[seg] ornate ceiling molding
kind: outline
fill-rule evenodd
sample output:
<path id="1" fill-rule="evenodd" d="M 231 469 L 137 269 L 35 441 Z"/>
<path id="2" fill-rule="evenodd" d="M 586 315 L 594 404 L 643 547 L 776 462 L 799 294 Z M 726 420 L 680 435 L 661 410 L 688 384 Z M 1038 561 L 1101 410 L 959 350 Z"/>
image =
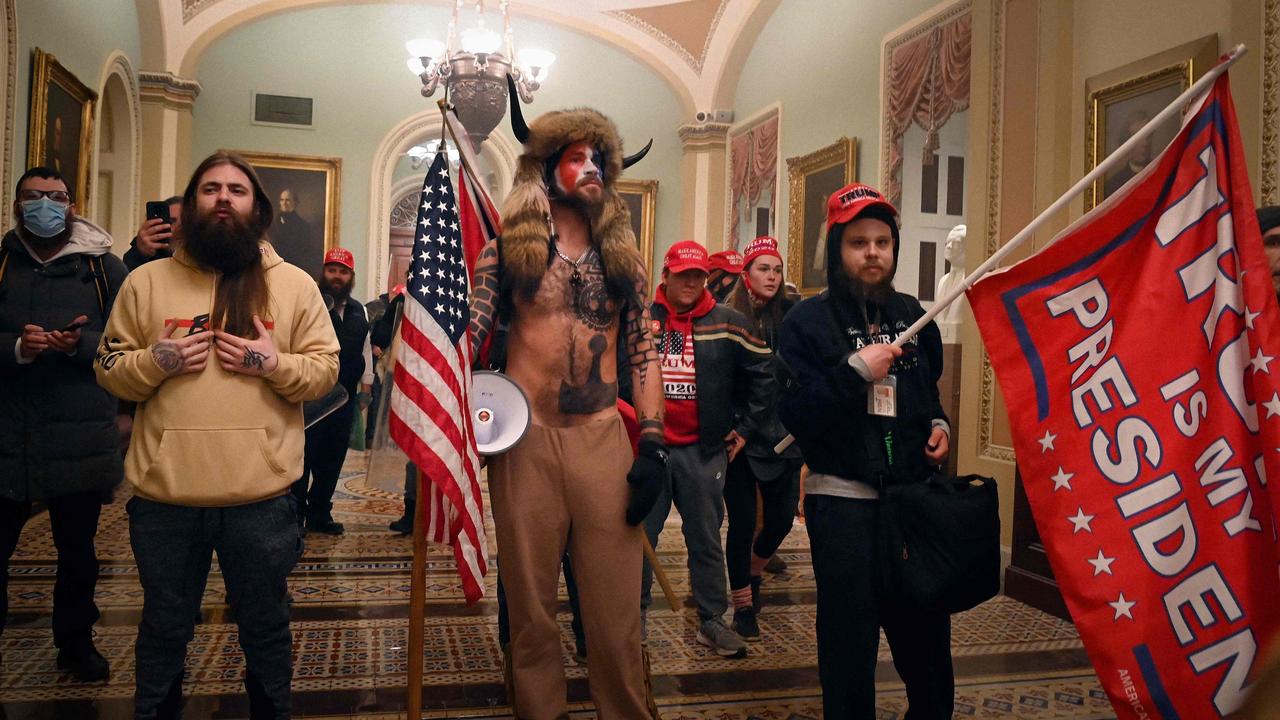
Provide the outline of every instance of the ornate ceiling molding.
<path id="1" fill-rule="evenodd" d="M 729 0 L 720 0 L 713 19 L 707 31 L 700 54 L 696 57 L 682 44 L 677 41 L 664 31 L 645 20 L 627 11 L 610 11 L 606 14 L 642 31 L 657 40 L 683 60 L 697 74 L 701 74 L 710 48 L 720 22 L 729 3 Z"/>
<path id="2" fill-rule="evenodd" d="M 217 3 L 220 0 L 182 0 L 182 11 L 184 24 L 188 22 L 200 12 Z"/>

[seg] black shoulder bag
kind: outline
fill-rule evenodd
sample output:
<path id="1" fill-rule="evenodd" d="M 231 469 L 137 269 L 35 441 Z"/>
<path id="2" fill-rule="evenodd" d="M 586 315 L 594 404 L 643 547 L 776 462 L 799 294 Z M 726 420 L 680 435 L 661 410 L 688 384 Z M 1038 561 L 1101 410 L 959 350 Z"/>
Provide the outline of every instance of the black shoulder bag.
<path id="1" fill-rule="evenodd" d="M 995 596 L 1000 586 L 1000 528 L 997 484 L 993 478 L 977 475 L 950 477 L 935 473 L 918 482 L 884 483 L 881 489 L 878 541 L 881 565 L 881 578 L 887 601 L 923 609 L 951 613 L 963 612 Z M 848 338 L 833 308 L 829 308 L 832 324 L 847 343 Z"/>

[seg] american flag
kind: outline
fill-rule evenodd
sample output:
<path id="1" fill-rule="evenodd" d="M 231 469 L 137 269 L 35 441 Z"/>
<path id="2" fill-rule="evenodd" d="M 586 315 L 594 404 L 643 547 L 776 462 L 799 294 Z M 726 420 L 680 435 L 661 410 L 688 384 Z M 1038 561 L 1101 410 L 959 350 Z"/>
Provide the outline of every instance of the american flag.
<path id="1" fill-rule="evenodd" d="M 438 152 L 424 180 L 404 306 L 389 414 L 389 433 L 421 471 L 424 481 L 419 494 L 428 541 L 452 545 L 467 603 L 483 597 L 487 561 L 478 461 L 472 429 L 469 396 L 471 381 L 471 359 L 468 331 L 468 269 L 464 254 L 456 203 L 445 154 Z"/>

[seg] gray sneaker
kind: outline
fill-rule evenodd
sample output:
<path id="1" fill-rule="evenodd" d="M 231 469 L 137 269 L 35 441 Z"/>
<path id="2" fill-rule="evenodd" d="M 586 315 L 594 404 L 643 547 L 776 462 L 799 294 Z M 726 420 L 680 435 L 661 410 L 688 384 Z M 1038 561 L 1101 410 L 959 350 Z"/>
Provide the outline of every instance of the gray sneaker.
<path id="1" fill-rule="evenodd" d="M 732 630 L 719 618 L 711 618 L 700 622 L 696 637 L 697 642 L 710 648 L 719 656 L 729 658 L 744 658 L 747 654 L 747 644 L 737 633 Z"/>

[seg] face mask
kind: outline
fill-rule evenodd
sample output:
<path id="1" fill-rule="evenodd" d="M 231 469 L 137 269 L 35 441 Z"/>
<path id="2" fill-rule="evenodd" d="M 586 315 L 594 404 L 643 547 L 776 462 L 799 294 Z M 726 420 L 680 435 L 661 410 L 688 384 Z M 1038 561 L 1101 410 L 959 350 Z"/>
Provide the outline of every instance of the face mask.
<path id="1" fill-rule="evenodd" d="M 67 206 L 56 202 L 46 197 L 36 200 L 23 202 L 21 206 L 24 227 L 33 234 L 42 238 L 52 238 L 63 232 L 66 226 L 66 220 Z"/>

